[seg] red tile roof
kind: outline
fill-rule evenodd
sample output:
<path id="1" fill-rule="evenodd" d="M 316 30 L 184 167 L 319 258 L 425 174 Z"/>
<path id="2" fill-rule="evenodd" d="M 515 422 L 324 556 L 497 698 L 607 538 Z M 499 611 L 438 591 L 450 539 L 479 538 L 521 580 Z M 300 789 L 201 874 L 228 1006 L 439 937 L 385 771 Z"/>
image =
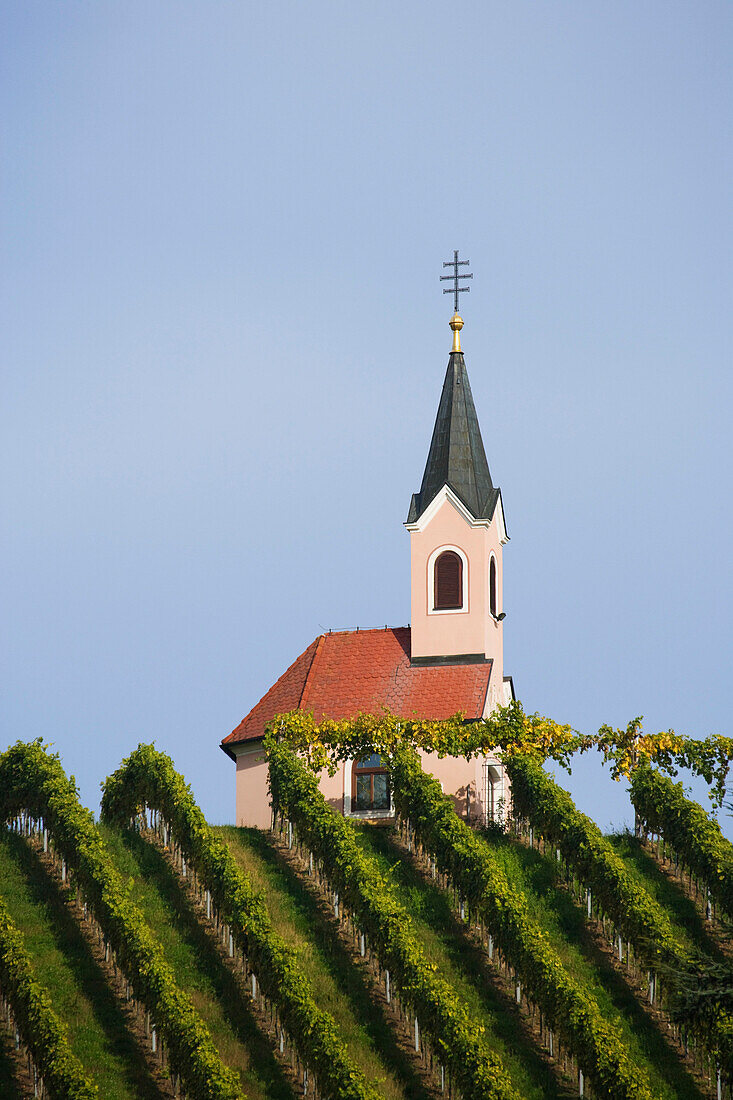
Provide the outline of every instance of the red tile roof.
<path id="1" fill-rule="evenodd" d="M 326 717 L 337 719 L 352 717 L 359 713 L 375 713 L 386 707 L 400 718 L 444 719 L 459 711 L 473 719 L 482 717 L 491 671 L 491 662 L 417 667 L 410 665 L 410 628 L 398 628 L 322 634 L 304 651 L 234 730 L 222 743 L 222 748 L 232 756 L 228 746 L 262 738 L 266 724 L 275 714 L 297 709 L 312 712 L 317 722 Z"/>

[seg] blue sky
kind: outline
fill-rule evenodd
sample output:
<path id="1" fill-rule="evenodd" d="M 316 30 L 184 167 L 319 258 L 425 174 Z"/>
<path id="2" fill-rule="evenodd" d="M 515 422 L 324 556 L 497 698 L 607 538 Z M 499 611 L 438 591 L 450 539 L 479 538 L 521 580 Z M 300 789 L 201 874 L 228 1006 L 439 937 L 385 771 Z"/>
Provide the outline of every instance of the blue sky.
<path id="1" fill-rule="evenodd" d="M 733 9 L 726 3 L 272 3 L 9 2 L 2 7 L 2 275 L 3 741 L 42 736 L 55 744 L 88 805 L 97 806 L 100 782 L 141 739 L 170 751 L 212 821 L 233 819 L 234 769 L 217 744 L 320 630 L 409 622 L 409 539 L 401 524 L 422 472 L 450 345 L 449 304 L 437 279 L 455 247 L 473 264 L 471 293 L 463 296 L 463 344 L 492 474 L 502 489 L 511 541 L 505 551 L 505 659 L 524 704 L 587 732 L 644 714 L 646 730 L 730 734 L 731 584 L 731 48 Z M 582 760 L 567 781 L 579 804 L 603 825 L 629 820 L 629 800 L 594 761 Z"/>

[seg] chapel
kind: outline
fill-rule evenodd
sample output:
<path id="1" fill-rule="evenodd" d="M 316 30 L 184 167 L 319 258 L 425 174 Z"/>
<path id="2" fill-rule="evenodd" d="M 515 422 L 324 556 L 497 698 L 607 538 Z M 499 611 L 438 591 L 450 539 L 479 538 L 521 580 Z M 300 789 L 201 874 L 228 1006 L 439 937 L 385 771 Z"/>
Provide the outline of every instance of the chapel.
<path id="1" fill-rule="evenodd" d="M 380 713 L 385 707 L 399 718 L 445 719 L 461 711 L 467 720 L 478 720 L 514 698 L 512 681 L 503 668 L 502 552 L 507 539 L 501 490 L 492 483 L 459 336 L 464 323 L 458 312 L 459 273 L 458 253 L 454 253 L 454 276 L 455 311 L 450 323 L 453 340 L 421 487 L 412 495 L 406 522 L 411 552 L 411 624 L 403 627 L 327 632 L 314 639 L 220 745 L 236 766 L 236 825 L 269 828 L 271 821 L 263 743 L 266 725 L 277 714 L 299 709 L 313 714 L 315 720 L 351 718 L 360 713 Z M 423 754 L 423 766 L 435 775 L 463 818 L 486 823 L 502 814 L 510 791 L 500 757 L 438 759 L 434 754 Z M 332 807 L 347 816 L 375 821 L 393 816 L 389 777 L 378 754 L 341 764 L 335 776 L 321 775 L 320 788 Z"/>

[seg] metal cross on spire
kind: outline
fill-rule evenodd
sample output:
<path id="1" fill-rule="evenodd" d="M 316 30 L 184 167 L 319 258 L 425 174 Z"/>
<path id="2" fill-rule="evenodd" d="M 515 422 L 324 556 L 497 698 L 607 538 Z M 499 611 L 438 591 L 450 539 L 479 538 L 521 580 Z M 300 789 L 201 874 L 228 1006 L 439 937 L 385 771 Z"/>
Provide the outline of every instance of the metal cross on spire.
<path id="1" fill-rule="evenodd" d="M 459 279 L 470 279 L 473 277 L 472 273 L 459 273 L 459 266 L 468 266 L 471 261 L 458 261 L 459 252 L 455 249 L 454 254 L 454 261 L 443 262 L 443 267 L 452 267 L 454 270 L 452 275 L 443 276 L 439 277 L 441 281 L 453 281 L 454 285 L 452 288 L 444 288 L 442 293 L 454 293 L 454 308 L 456 313 L 458 313 L 458 296 L 460 292 L 465 292 L 470 291 L 470 287 L 459 285 Z"/>

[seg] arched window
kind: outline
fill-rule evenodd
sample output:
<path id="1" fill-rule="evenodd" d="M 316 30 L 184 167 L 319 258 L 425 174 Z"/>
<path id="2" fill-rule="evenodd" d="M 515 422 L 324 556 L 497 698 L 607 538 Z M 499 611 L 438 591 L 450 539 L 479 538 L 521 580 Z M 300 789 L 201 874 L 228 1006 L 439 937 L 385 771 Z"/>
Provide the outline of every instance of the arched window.
<path id="1" fill-rule="evenodd" d="M 463 563 L 460 556 L 453 551 L 445 551 L 436 559 L 434 567 L 434 610 L 441 610 L 460 609 L 463 605 Z"/>
<path id="2" fill-rule="evenodd" d="M 352 810 L 362 811 L 377 810 L 382 811 L 391 809 L 389 775 L 378 753 L 372 753 L 354 762 L 352 773 Z"/>
<path id="3" fill-rule="evenodd" d="M 489 579 L 489 588 L 490 610 L 491 615 L 495 618 L 497 617 L 497 587 L 496 564 L 496 559 L 492 556 L 490 560 Z"/>

